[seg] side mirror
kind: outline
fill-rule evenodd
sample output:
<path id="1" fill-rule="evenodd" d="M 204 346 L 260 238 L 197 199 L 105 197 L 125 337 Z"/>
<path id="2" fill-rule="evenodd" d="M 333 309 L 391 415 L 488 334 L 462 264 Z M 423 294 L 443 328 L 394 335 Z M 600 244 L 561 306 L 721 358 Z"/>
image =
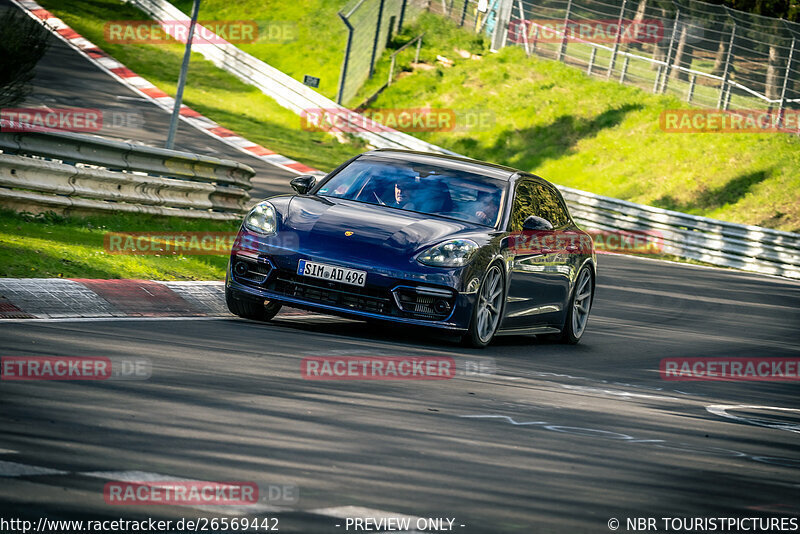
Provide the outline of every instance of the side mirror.
<path id="1" fill-rule="evenodd" d="M 523 230 L 544 231 L 553 230 L 553 225 L 547 220 L 543 218 L 535 216 L 530 216 L 523 222 Z"/>
<path id="2" fill-rule="evenodd" d="M 304 195 L 313 188 L 316 182 L 316 177 L 312 175 L 301 175 L 291 180 L 290 184 L 293 189 L 300 195 Z"/>

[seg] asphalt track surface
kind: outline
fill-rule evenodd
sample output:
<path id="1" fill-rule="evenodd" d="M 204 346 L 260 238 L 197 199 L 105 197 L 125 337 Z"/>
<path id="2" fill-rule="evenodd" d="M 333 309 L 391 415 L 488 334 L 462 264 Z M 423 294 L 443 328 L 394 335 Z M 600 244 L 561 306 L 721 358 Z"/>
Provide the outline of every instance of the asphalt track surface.
<path id="1" fill-rule="evenodd" d="M 325 317 L 280 319 L 268 325 L 239 319 L 78 322 L 15 321 L 0 324 L 2 355 L 147 357 L 154 365 L 150 380 L 130 382 L 0 382 L 0 461 L 57 469 L 66 474 L 6 478 L 0 486 L 0 516 L 88 519 L 218 517 L 216 513 L 175 506 L 107 506 L 102 497 L 103 481 L 81 474 L 96 471 L 141 471 L 181 478 L 297 485 L 301 498 L 290 510 L 255 515 L 277 517 L 284 532 L 345 532 L 343 523 L 317 511 L 352 506 L 414 516 L 454 518 L 457 532 L 608 532 L 607 521 L 632 517 L 785 517 L 798 516 L 800 459 L 798 413 L 753 408 L 728 410 L 741 421 L 709 413 L 709 405 L 800 408 L 798 383 L 674 382 L 660 379 L 658 362 L 665 357 L 732 356 L 799 357 L 800 283 L 775 278 L 630 258 L 602 256 L 596 302 L 585 337 L 577 347 L 559 346 L 528 337 L 502 337 L 485 350 L 463 349 L 452 340 L 425 332 L 393 327 L 378 329 L 359 322 Z M 310 381 L 301 379 L 300 362 L 304 356 L 342 355 L 450 355 L 458 360 L 478 356 L 494 358 L 498 374 L 441 381 Z"/>
<path id="2" fill-rule="evenodd" d="M 96 134 L 106 138 L 158 147 L 164 147 L 171 115 L 115 80 L 59 39 L 51 35 L 49 51 L 37 65 L 32 83 L 33 91 L 19 107 L 81 108 L 100 109 L 104 113 L 103 129 Z M 250 193 L 253 200 L 290 191 L 288 181 L 298 175 L 236 150 L 180 120 L 174 149 L 240 161 L 254 168 L 256 173 Z M 0 0 L 0 12 L 13 6 L 6 0 Z"/>
<path id="3" fill-rule="evenodd" d="M 449 338 L 399 327 L 376 328 L 359 322 L 318 316 L 283 318 L 266 325 L 234 318 L 205 320 L 3 321 L 0 325 L 0 355 L 147 357 L 154 364 L 150 380 L 125 382 L 0 382 L 0 518 L 115 519 L 223 517 L 219 511 L 173 506 L 110 506 L 103 500 L 103 480 L 85 474 L 99 471 L 156 473 L 170 478 L 297 485 L 300 501 L 272 512 L 244 513 L 245 517 L 277 517 L 281 532 L 344 533 L 344 520 L 333 515 L 366 515 L 359 507 L 395 515 L 454 518 L 456 533 L 609 533 L 608 521 L 636 517 L 793 517 L 800 514 L 800 387 L 797 382 L 666 382 L 659 376 L 659 362 L 666 357 L 800 357 L 800 283 L 743 273 L 602 255 L 596 301 L 584 340 L 575 348 L 552 344 L 529 337 L 503 337 L 482 351 L 464 349 Z M 56 39 L 36 71 L 35 90 L 26 104 L 108 108 L 142 118 L 103 135 L 161 146 L 169 115 L 111 79 Z M 497 375 L 438 381 L 307 381 L 300 376 L 301 358 L 327 355 L 452 356 L 459 361 L 478 356 L 495 359 Z M 292 174 L 241 153 L 182 123 L 176 148 L 244 161 L 257 169 L 254 197 L 283 192 Z M 729 419 L 708 411 L 714 405 L 764 407 L 727 409 Z"/>

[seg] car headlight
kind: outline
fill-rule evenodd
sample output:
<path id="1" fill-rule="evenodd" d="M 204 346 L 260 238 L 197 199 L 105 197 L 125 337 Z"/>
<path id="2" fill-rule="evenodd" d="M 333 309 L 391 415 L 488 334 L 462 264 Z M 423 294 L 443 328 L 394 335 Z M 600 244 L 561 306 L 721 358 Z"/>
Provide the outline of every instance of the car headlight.
<path id="1" fill-rule="evenodd" d="M 265 201 L 256 205 L 246 216 L 244 220 L 245 227 L 257 233 L 265 235 L 274 235 L 277 230 L 277 218 L 275 209 L 271 203 Z"/>
<path id="2" fill-rule="evenodd" d="M 479 247 L 474 241 L 466 239 L 454 239 L 431 247 L 418 256 L 417 261 L 426 265 L 440 267 L 457 267 L 465 265 L 469 263 Z"/>

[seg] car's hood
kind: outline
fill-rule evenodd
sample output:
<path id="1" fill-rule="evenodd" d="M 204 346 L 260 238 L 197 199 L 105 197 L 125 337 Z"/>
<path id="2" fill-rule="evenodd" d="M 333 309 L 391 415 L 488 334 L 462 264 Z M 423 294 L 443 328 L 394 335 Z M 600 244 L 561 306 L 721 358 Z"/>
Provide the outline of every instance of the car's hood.
<path id="1" fill-rule="evenodd" d="M 416 253 L 429 246 L 457 234 L 485 232 L 486 227 L 387 207 L 327 197 L 309 197 L 295 196 L 288 205 L 282 223 L 282 231 L 295 231 L 298 237 L 301 249 L 309 253 L 344 259 L 353 258 L 358 260 L 371 259 L 382 263 L 385 259 L 402 257 L 408 260 Z"/>

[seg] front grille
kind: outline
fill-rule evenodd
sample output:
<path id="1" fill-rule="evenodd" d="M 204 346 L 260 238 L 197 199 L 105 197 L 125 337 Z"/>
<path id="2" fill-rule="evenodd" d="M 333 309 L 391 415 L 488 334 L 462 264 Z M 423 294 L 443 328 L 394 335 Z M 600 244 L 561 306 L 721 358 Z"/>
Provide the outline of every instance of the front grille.
<path id="1" fill-rule="evenodd" d="M 391 300 L 387 292 L 365 288 L 324 280 L 317 280 L 307 277 L 303 277 L 282 272 L 276 278 L 269 289 L 284 295 L 340 308 L 385 315 L 392 314 L 392 307 Z"/>

